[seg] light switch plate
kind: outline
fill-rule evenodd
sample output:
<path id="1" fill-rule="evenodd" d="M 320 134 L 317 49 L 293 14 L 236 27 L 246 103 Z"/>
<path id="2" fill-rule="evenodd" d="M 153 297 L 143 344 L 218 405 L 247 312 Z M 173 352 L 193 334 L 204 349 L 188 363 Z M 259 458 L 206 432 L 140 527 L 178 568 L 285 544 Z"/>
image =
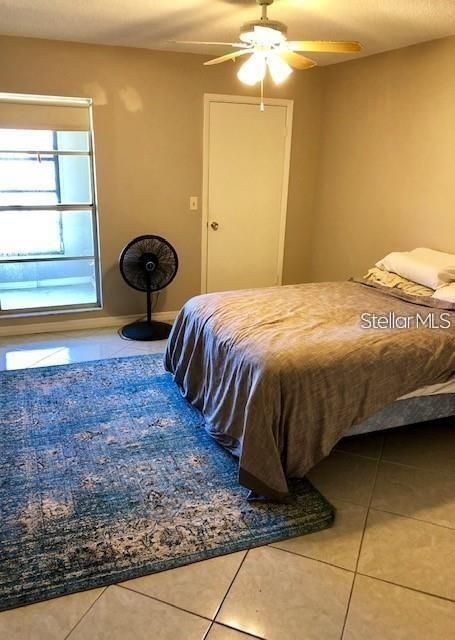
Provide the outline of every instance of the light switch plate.
<path id="1" fill-rule="evenodd" d="M 190 209 L 191 211 L 195 211 L 198 210 L 198 197 L 196 196 L 191 196 L 190 199 Z"/>

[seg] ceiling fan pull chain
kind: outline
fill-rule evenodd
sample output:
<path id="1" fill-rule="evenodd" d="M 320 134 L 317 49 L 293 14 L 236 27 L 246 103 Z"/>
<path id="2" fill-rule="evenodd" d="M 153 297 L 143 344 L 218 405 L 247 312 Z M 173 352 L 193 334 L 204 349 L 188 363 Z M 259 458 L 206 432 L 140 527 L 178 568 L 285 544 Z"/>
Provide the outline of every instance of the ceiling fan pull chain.
<path id="1" fill-rule="evenodd" d="M 261 96 L 260 107 L 260 111 L 263 112 L 265 111 L 264 98 L 264 82 L 262 78 L 261 81 Z"/>

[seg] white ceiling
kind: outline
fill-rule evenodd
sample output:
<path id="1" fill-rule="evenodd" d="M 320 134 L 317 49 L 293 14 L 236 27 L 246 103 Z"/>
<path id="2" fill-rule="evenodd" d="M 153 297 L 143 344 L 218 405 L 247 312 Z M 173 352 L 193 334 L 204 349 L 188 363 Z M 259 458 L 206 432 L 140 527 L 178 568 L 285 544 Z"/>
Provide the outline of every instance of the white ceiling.
<path id="1" fill-rule="evenodd" d="M 223 53 L 229 49 L 218 47 L 179 46 L 168 42 L 175 39 L 236 41 L 241 23 L 258 18 L 260 11 L 254 0 L 0 0 L 0 34 L 53 39 L 201 53 Z M 455 34 L 455 0 L 277 0 L 269 9 L 269 17 L 286 22 L 289 28 L 289 39 L 346 39 L 360 40 L 364 45 L 363 56 L 449 35 Z M 329 64 L 357 56 L 320 54 L 312 56 L 321 64 Z"/>

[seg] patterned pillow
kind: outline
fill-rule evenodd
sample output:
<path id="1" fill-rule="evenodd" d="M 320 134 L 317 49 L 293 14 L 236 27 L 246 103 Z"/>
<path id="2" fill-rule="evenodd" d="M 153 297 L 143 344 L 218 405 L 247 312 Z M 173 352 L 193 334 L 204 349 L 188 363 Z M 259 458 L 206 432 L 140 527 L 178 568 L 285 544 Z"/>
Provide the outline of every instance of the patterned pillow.
<path id="1" fill-rule="evenodd" d="M 392 272 L 381 269 L 377 267 L 372 267 L 363 278 L 366 280 L 375 282 L 388 287 L 399 289 L 411 295 L 432 296 L 434 292 L 434 290 L 407 279 Z"/>

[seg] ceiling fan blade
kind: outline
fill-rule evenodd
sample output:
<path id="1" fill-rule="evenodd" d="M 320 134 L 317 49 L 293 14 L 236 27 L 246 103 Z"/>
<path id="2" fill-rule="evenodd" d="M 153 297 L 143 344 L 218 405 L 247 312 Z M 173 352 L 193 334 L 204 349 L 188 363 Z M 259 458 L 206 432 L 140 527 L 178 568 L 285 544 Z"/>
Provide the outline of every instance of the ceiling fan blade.
<path id="1" fill-rule="evenodd" d="M 187 45 L 206 45 L 211 46 L 215 45 L 226 46 L 231 46 L 237 48 L 246 48 L 248 45 L 244 43 L 221 42 L 199 41 L 182 41 L 172 40 L 167 42 L 172 44 Z"/>
<path id="2" fill-rule="evenodd" d="M 316 62 L 308 58 L 298 54 L 291 51 L 281 51 L 279 55 L 285 61 L 292 67 L 301 70 L 312 68 L 316 65 Z"/>
<path id="3" fill-rule="evenodd" d="M 348 53 L 354 52 L 358 52 L 362 50 L 362 46 L 359 42 L 353 41 L 349 42 L 345 41 L 289 41 L 286 43 L 293 51 L 314 52 Z"/>
<path id="4" fill-rule="evenodd" d="M 229 60 L 234 60 L 238 57 L 247 54 L 252 53 L 251 49 L 245 49 L 238 51 L 224 55 L 208 61 L 204 62 L 204 65 L 208 66 L 222 63 Z"/>

